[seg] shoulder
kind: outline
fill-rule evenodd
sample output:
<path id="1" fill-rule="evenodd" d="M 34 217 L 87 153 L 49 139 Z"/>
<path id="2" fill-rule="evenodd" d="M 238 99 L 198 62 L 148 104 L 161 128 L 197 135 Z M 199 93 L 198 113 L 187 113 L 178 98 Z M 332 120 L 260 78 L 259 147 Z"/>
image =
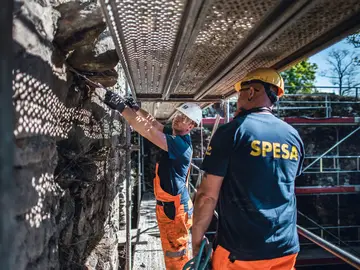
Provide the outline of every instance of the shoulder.
<path id="1" fill-rule="evenodd" d="M 289 132 L 300 139 L 301 140 L 298 130 L 297 130 L 292 126 L 283 120 L 279 118 L 276 117 L 277 120 L 278 118 L 278 121 L 282 123 L 282 128 L 286 129 Z"/>
<path id="2" fill-rule="evenodd" d="M 296 141 L 302 148 L 303 146 L 303 142 L 299 133 L 297 129 L 294 128 L 294 127 L 287 123 L 283 120 L 274 116 L 280 124 L 277 125 L 277 129 L 281 129 L 279 130 L 284 132 L 282 133 L 287 135 L 284 136 L 286 136 L 295 143 Z"/>
<path id="3" fill-rule="evenodd" d="M 239 127 L 242 124 L 243 120 L 241 119 L 234 119 L 234 120 L 230 122 L 220 126 L 219 127 L 216 132 L 215 134 L 222 135 L 224 136 L 233 134 Z"/>

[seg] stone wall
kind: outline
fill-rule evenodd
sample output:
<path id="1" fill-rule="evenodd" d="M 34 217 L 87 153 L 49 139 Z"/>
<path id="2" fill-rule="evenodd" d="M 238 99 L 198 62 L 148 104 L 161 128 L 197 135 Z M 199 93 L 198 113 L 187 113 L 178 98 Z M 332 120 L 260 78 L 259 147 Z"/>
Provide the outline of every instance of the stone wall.
<path id="1" fill-rule="evenodd" d="M 69 65 L 90 78 L 118 92 L 124 93 L 125 83 L 124 75 L 118 64 L 118 60 L 113 43 L 105 27 L 100 8 L 95 1 L 37 0 L 27 0 L 15 2 L 14 23 L 14 38 L 13 45 L 15 57 L 13 77 L 15 126 L 14 131 L 15 139 L 14 180 L 16 188 L 13 200 L 15 208 L 15 225 L 13 269 L 118 269 L 119 259 L 116 232 L 124 227 L 124 152 L 119 146 L 124 140 L 124 124 L 120 117 L 107 109 L 97 96 L 102 94 L 100 89 L 94 89 L 71 71 Z"/>

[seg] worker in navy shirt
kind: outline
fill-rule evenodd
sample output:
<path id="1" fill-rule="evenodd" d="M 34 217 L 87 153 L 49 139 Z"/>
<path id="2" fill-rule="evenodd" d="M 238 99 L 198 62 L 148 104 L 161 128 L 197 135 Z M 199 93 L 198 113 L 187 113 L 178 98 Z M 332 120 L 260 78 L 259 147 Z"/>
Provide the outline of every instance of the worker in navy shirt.
<path id="1" fill-rule="evenodd" d="M 236 116 L 231 122 L 220 127 L 214 135 L 205 156 L 202 166 L 205 173 L 197 194 L 194 209 L 194 222 L 192 230 L 193 254 L 197 254 L 201 242 L 212 218 L 214 210 L 217 204 L 219 217 L 212 261 L 212 269 L 258 269 L 287 270 L 294 269 L 296 258 L 299 251 L 299 243 L 296 225 L 296 199 L 294 191 L 294 180 L 301 172 L 304 155 L 303 143 L 297 131 L 291 126 L 274 116 L 271 111 L 272 106 L 284 92 L 284 83 L 282 77 L 273 69 L 261 68 L 247 74 L 243 80 L 235 85 L 235 89 L 239 92 Z"/>
<path id="2" fill-rule="evenodd" d="M 193 150 L 189 133 L 195 126 L 199 125 L 202 119 L 202 111 L 200 107 L 193 103 L 186 103 L 177 108 L 177 112 L 173 119 L 171 128 L 165 127 L 144 110 L 140 109 L 134 101 L 130 99 L 122 99 L 120 96 L 107 90 L 104 102 L 111 108 L 119 111 L 132 127 L 143 136 L 163 150 L 161 156 L 156 165 L 154 184 L 154 191 L 157 202 L 156 209 L 156 214 L 165 261 L 166 270 L 182 270 L 185 264 L 189 259 L 189 251 L 188 247 L 189 237 L 189 230 L 192 225 L 192 218 L 193 206 L 188 191 L 188 180 L 189 172 Z"/>

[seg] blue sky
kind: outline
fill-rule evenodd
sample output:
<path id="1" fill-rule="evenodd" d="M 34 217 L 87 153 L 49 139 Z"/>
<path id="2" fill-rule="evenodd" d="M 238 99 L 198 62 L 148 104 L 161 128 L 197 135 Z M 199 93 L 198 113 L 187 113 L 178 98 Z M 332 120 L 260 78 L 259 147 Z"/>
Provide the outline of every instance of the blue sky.
<path id="1" fill-rule="evenodd" d="M 346 49 L 350 51 L 351 52 L 355 50 L 356 50 L 353 45 L 347 43 L 345 38 L 339 42 L 316 54 L 309 58 L 309 61 L 318 65 L 318 70 L 316 76 L 316 80 L 315 85 L 318 86 L 333 86 L 333 85 L 329 79 L 324 77 L 320 76 L 320 72 L 324 71 L 328 69 L 329 69 L 328 66 L 327 62 L 328 54 L 332 49 Z"/>

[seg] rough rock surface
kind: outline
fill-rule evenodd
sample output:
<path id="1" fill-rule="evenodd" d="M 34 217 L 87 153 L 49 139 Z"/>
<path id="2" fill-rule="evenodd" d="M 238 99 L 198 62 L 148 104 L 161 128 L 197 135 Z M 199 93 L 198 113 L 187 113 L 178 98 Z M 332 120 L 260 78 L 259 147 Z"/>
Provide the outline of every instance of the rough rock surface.
<path id="1" fill-rule="evenodd" d="M 73 64 L 80 63 L 76 68 L 100 81 L 107 86 L 115 86 L 113 90 L 119 92 L 124 90 L 124 75 L 117 65 L 119 60 L 114 55 L 114 46 L 108 36 L 99 6 L 94 1 L 28 0 L 16 2 L 14 16 L 14 37 L 13 46 L 15 55 L 13 85 L 14 92 L 15 122 L 14 132 L 16 140 L 14 167 L 14 182 L 16 186 L 14 202 L 15 214 L 15 230 L 12 269 L 118 269 L 119 257 L 116 232 L 124 226 L 124 188 L 123 161 L 124 153 L 117 146 L 124 141 L 124 128 L 122 120 L 107 109 L 92 92 L 102 93 L 100 89 L 92 89 L 80 78 L 70 72 L 65 62 Z M 59 54 L 63 57 L 61 61 L 56 61 Z M 115 85 L 118 79 L 123 80 Z"/>
<path id="2" fill-rule="evenodd" d="M 55 8 L 62 15 L 58 22 L 58 29 L 55 38 L 55 43 L 62 49 L 66 51 L 70 51 L 81 47 L 85 45 L 91 45 L 105 29 L 106 27 L 100 7 L 97 3 L 97 1 L 72 1 L 61 4 Z"/>
<path id="3" fill-rule="evenodd" d="M 92 45 L 86 45 L 79 48 L 74 51 L 68 58 L 68 63 L 73 67 L 79 70 L 82 70 L 96 72 L 103 72 L 107 70 L 112 69 L 117 65 L 119 61 L 112 38 L 110 35 L 109 31 L 104 31 L 99 37 L 97 42 Z"/>

